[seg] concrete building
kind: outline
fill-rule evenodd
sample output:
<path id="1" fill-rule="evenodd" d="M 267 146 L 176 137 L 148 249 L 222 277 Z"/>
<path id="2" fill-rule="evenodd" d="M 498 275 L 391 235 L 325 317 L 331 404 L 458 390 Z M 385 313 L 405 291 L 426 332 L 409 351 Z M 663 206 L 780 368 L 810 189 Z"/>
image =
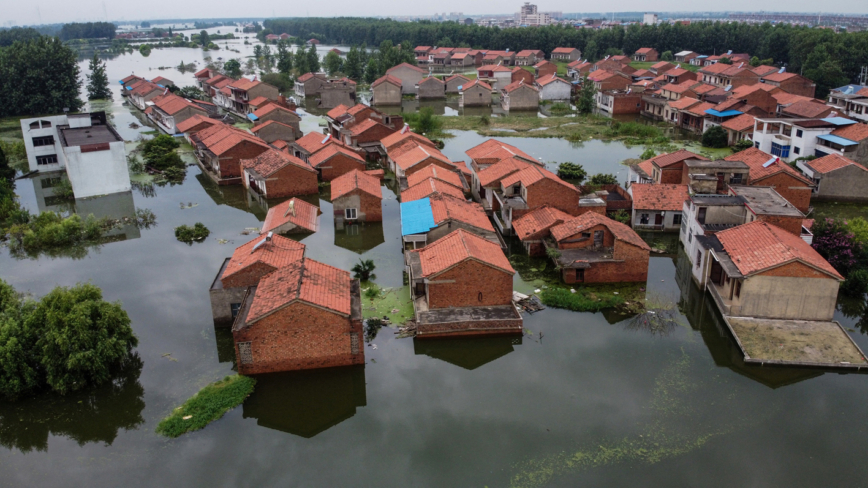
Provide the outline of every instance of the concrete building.
<path id="1" fill-rule="evenodd" d="M 756 148 L 781 158 L 784 162 L 791 162 L 796 159 L 813 155 L 819 157 L 833 153 L 837 153 L 857 161 L 861 143 L 846 137 L 850 135 L 858 139 L 863 131 L 854 120 L 832 117 L 819 119 L 756 118 L 752 139 Z M 868 157 L 868 146 L 863 150 Z"/>
<path id="2" fill-rule="evenodd" d="M 570 101 L 572 90 L 572 85 L 562 78 L 558 78 L 555 74 L 536 79 L 535 85 L 539 92 L 540 100 L 553 101 Z"/>
<path id="3" fill-rule="evenodd" d="M 863 123 L 868 123 L 868 86 L 858 85 L 847 85 L 831 90 L 829 96 L 828 105 L 835 107 L 839 114 L 845 115 Z"/>
<path id="4" fill-rule="evenodd" d="M 492 102 L 492 87 L 486 83 L 478 80 L 474 80 L 462 86 L 459 92 L 459 107 L 480 106 L 491 106 Z"/>
<path id="5" fill-rule="evenodd" d="M 353 106 L 356 104 L 356 82 L 355 82 L 346 77 L 338 80 L 331 80 L 320 87 L 319 98 L 317 98 L 317 108 L 324 109 L 331 109 L 340 105 Z"/>
<path id="6" fill-rule="evenodd" d="M 446 94 L 456 94 L 460 92 L 459 88 L 471 82 L 471 80 L 465 76 L 461 75 L 454 75 L 446 78 L 445 81 L 445 90 Z"/>
<path id="7" fill-rule="evenodd" d="M 426 76 L 415 86 L 417 99 L 446 99 L 446 85 L 444 81 L 432 76 Z"/>
<path id="8" fill-rule="evenodd" d="M 588 212 L 551 228 L 551 235 L 558 253 L 552 259 L 561 269 L 562 279 L 568 284 L 579 283 L 646 282 L 651 249 L 641 237 L 626 225 L 593 212 Z"/>
<path id="9" fill-rule="evenodd" d="M 243 171 L 242 184 L 250 191 L 259 197 L 266 199 L 277 198 L 284 198 L 303 195 L 309 195 L 318 193 L 317 171 L 308 163 L 288 154 L 273 149 L 269 149 L 253 158 L 240 160 L 240 164 Z"/>
<path id="10" fill-rule="evenodd" d="M 813 196 L 818 199 L 868 201 L 868 168 L 851 160 L 837 154 L 831 154 L 826 156 L 809 161 L 797 161 L 797 165 L 802 172 L 814 182 Z"/>
<path id="11" fill-rule="evenodd" d="M 386 74 L 395 77 L 401 81 L 402 90 L 402 94 L 416 94 L 416 86 L 426 74 L 425 70 L 407 63 L 402 63 L 386 71 Z"/>
<path id="12" fill-rule="evenodd" d="M 656 25 L 658 22 L 658 15 L 655 13 L 644 13 L 643 18 L 643 25 Z"/>
<path id="13" fill-rule="evenodd" d="M 320 88 L 328 83 L 328 79 L 325 73 L 305 73 L 296 80 L 294 87 L 295 96 L 302 98 L 320 95 Z"/>
<path id="14" fill-rule="evenodd" d="M 666 231 L 679 231 L 682 221 L 682 213 L 684 202 L 689 198 L 689 186 L 681 184 L 638 184 L 631 184 L 628 189 L 633 201 L 633 206 L 631 219 L 632 227 L 636 229 Z"/>
<path id="15" fill-rule="evenodd" d="M 501 100 L 501 108 L 506 111 L 538 110 L 540 100 L 539 91 L 535 86 L 529 85 L 520 81 L 515 83 L 511 83 L 500 90 Z"/>
<path id="16" fill-rule="evenodd" d="M 20 123 L 30 170 L 40 172 L 65 171 L 72 186 L 76 199 L 129 191 L 131 187 L 124 142 L 123 138 L 109 125 L 104 112 L 96 112 L 20 119 Z"/>
<path id="17" fill-rule="evenodd" d="M 421 249 L 408 252 L 408 268 L 417 325 L 417 337 L 431 337 L 500 334 L 520 334 L 522 330 L 522 319 L 512 302 L 514 270 L 498 245 L 463 229 L 457 229 L 436 242 Z"/>
<path id="18" fill-rule="evenodd" d="M 526 2 L 520 8 L 518 21 L 520 26 L 540 26 L 549 25 L 551 22 L 551 15 L 548 13 L 538 11 L 537 5 Z"/>
<path id="19" fill-rule="evenodd" d="M 402 80 L 396 77 L 387 74 L 371 84 L 372 95 L 371 104 L 377 106 L 401 105 L 402 97 Z"/>
<path id="20" fill-rule="evenodd" d="M 382 192 L 380 180 L 376 177 L 359 170 L 354 170 L 333 180 L 331 186 L 331 197 L 334 213 L 334 220 L 337 227 L 341 230 L 344 225 L 361 222 L 382 222 Z"/>

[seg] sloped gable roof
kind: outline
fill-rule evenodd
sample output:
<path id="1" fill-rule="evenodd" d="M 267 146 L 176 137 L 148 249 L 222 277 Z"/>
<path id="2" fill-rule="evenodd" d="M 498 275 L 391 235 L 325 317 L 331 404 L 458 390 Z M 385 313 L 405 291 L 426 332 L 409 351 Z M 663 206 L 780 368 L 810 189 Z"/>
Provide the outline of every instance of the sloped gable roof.
<path id="1" fill-rule="evenodd" d="M 270 208 L 262 225 L 260 234 L 264 235 L 278 227 L 290 222 L 310 232 L 316 232 L 318 229 L 318 217 L 321 211 L 318 207 L 298 198 L 292 198 Z"/>
<path id="2" fill-rule="evenodd" d="M 247 316 L 247 324 L 253 323 L 296 300 L 327 309 L 345 316 L 351 315 L 351 281 L 349 272 L 309 259 L 304 259 L 299 262 L 280 269 L 268 275 L 260 281 L 252 304 Z"/>
<path id="3" fill-rule="evenodd" d="M 514 270 L 498 245 L 463 229 L 458 229 L 422 249 L 413 251 L 419 254 L 423 277 L 431 277 L 441 273 L 464 261 L 471 260 L 478 261 L 494 268 L 510 274 L 516 274 Z"/>
<path id="4" fill-rule="evenodd" d="M 236 248 L 221 277 L 222 280 L 230 277 L 256 263 L 261 263 L 276 269 L 289 265 L 302 259 L 305 251 L 305 245 L 301 243 L 276 234 L 262 245 L 257 246 L 264 238 L 258 237 Z"/>
<path id="5" fill-rule="evenodd" d="M 555 208 L 543 205 L 513 221 L 513 229 L 520 240 L 523 240 L 535 234 L 572 219 L 573 216 Z"/>
<path id="6" fill-rule="evenodd" d="M 241 160 L 240 163 L 242 168 L 249 168 L 256 171 L 260 175 L 264 177 L 270 176 L 279 170 L 287 166 L 293 166 L 311 172 L 317 172 L 309 164 L 298 158 L 274 149 L 270 149 L 260 154 L 254 158 Z"/>
<path id="7" fill-rule="evenodd" d="M 646 184 L 634 183 L 629 187 L 632 193 L 633 203 L 633 208 L 639 210 L 676 211 L 682 211 L 684 201 L 689 197 L 689 189 L 688 185 L 675 184 Z"/>
<path id="8" fill-rule="evenodd" d="M 353 170 L 332 180 L 330 187 L 332 201 L 357 189 L 377 198 L 382 199 L 382 189 L 378 178 L 358 170 Z"/>
<path id="9" fill-rule="evenodd" d="M 638 234 L 626 225 L 594 212 L 587 212 L 579 216 L 556 226 L 551 229 L 551 235 L 556 241 L 560 241 L 598 225 L 603 225 L 613 234 L 616 239 L 638 247 L 641 249 L 650 251 L 650 247 L 645 242 Z"/>

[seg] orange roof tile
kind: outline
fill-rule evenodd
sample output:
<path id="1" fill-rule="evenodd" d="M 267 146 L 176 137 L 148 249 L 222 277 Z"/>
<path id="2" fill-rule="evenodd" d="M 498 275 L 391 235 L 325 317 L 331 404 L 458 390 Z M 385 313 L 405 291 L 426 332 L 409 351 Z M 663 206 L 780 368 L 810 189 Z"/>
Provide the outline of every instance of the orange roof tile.
<path id="1" fill-rule="evenodd" d="M 373 119 L 366 119 L 360 123 L 354 125 L 349 128 L 350 133 L 354 136 L 358 136 L 366 131 L 378 126 L 387 127 Z"/>
<path id="2" fill-rule="evenodd" d="M 195 114 L 195 115 L 181 122 L 176 125 L 176 129 L 180 132 L 187 132 L 197 125 L 202 124 L 206 124 L 210 126 L 221 124 L 221 122 L 199 114 Z"/>
<path id="3" fill-rule="evenodd" d="M 748 114 L 742 114 L 738 116 L 725 121 L 720 125 L 725 128 L 739 132 L 745 131 L 754 128 L 755 116 Z"/>
<path id="4" fill-rule="evenodd" d="M 376 87 L 384 83 L 389 83 L 396 86 L 402 86 L 402 81 L 398 78 L 391 75 L 387 74 L 382 77 L 376 80 L 371 84 L 371 88 Z"/>
<path id="5" fill-rule="evenodd" d="M 273 268 L 278 269 L 299 261 L 304 258 L 305 244 L 275 234 L 272 239 L 254 250 L 257 244 L 261 242 L 264 238 L 258 237 L 236 248 L 222 275 L 221 280 L 228 278 L 256 263 L 261 263 Z"/>
<path id="6" fill-rule="evenodd" d="M 313 167 L 318 167 L 333 157 L 339 154 L 349 157 L 357 161 L 360 165 L 365 166 L 365 160 L 357 154 L 338 144 L 330 144 L 322 150 L 311 155 L 308 160 Z"/>
<path id="7" fill-rule="evenodd" d="M 382 190 L 380 181 L 377 177 L 358 170 L 353 170 L 332 180 L 331 185 L 331 200 L 334 200 L 351 192 L 358 189 L 375 197 L 382 199 Z"/>
<path id="8" fill-rule="evenodd" d="M 835 130 L 830 134 L 845 138 L 855 142 L 860 142 L 868 138 L 868 125 L 861 123 L 856 123 Z"/>
<path id="9" fill-rule="evenodd" d="M 815 118 L 831 111 L 832 107 L 826 105 L 821 102 L 819 103 L 809 100 L 800 100 L 784 108 L 782 111 L 787 114 L 798 117 L 809 118 Z"/>
<path id="10" fill-rule="evenodd" d="M 683 97 L 677 100 L 668 102 L 669 107 L 676 110 L 683 110 L 700 103 L 700 101 L 696 99 L 688 97 Z"/>
<path id="11" fill-rule="evenodd" d="M 762 77 L 776 72 L 780 69 L 773 66 L 765 65 L 759 65 L 761 66 L 752 67 L 751 70 L 758 75 Z"/>
<path id="12" fill-rule="evenodd" d="M 638 54 L 647 54 L 654 50 L 653 48 L 644 47 L 639 49 L 634 53 Z"/>
<path id="13" fill-rule="evenodd" d="M 198 78 L 208 75 L 209 77 L 211 73 L 211 69 L 207 68 L 205 68 L 201 70 L 194 73 L 194 76 Z"/>
<path id="14" fill-rule="evenodd" d="M 552 50 L 552 54 L 571 54 L 577 48 L 563 47 L 556 47 L 556 48 Z"/>
<path id="15" fill-rule="evenodd" d="M 266 97 L 262 96 L 259 96 L 249 101 L 249 105 L 257 107 L 269 101 L 270 100 Z"/>
<path id="16" fill-rule="evenodd" d="M 653 161 L 654 160 L 650 159 L 637 164 L 640 169 L 645 172 L 646 176 L 649 178 L 651 178 L 653 174 Z"/>
<path id="17" fill-rule="evenodd" d="M 266 177 L 287 166 L 294 166 L 312 172 L 317 172 L 309 164 L 298 158 L 274 149 L 270 149 L 251 159 L 244 159 L 240 160 L 241 167 L 252 169 L 261 176 Z"/>
<path id="18" fill-rule="evenodd" d="M 527 188 L 543 180 L 550 180 L 560 184 L 578 193 L 578 191 L 574 185 L 566 182 L 553 173 L 542 167 L 537 165 L 529 165 L 528 167 L 508 176 L 501 181 L 501 187 L 506 188 L 519 182 Z"/>
<path id="19" fill-rule="evenodd" d="M 385 137 L 380 141 L 383 147 L 388 151 L 400 144 L 405 142 L 409 139 L 417 143 L 425 145 L 433 148 L 435 144 L 427 138 L 421 135 L 415 133 L 407 129 L 406 132 L 402 131 L 398 131 Z"/>
<path id="20" fill-rule="evenodd" d="M 230 86 L 228 87 L 239 90 L 246 91 L 262 83 L 259 81 L 254 81 L 243 77 L 228 85 Z"/>
<path id="21" fill-rule="evenodd" d="M 833 153 L 810 161 L 806 161 L 805 164 L 817 172 L 824 174 L 839 169 L 850 166 L 854 166 L 864 171 L 868 171 L 866 167 L 840 155 Z"/>
<path id="22" fill-rule="evenodd" d="M 398 65 L 393 67 L 386 71 L 387 74 L 389 74 L 394 71 L 395 71 L 399 68 L 409 68 L 415 71 L 422 72 L 420 73 L 424 73 L 426 72 L 422 69 L 416 66 L 406 63 L 402 63 Z"/>
<path id="23" fill-rule="evenodd" d="M 490 91 L 494 89 L 488 84 L 478 79 L 475 79 L 470 82 L 466 84 L 461 86 L 462 91 L 466 90 L 477 85 Z"/>
<path id="24" fill-rule="evenodd" d="M 439 274 L 462 262 L 469 260 L 477 261 L 510 274 L 514 275 L 515 271 L 498 245 L 463 229 L 458 229 L 422 249 L 413 251 L 419 254 L 423 277 L 431 277 Z"/>
<path id="25" fill-rule="evenodd" d="M 406 177 L 408 184 L 411 187 L 429 178 L 434 178 L 449 184 L 459 189 L 463 189 L 463 185 L 460 178 L 456 172 L 444 169 L 435 165 L 430 165 Z"/>
<path id="26" fill-rule="evenodd" d="M 752 85 L 743 85 L 735 88 L 730 91 L 731 97 L 738 98 L 742 98 L 753 92 L 762 91 L 772 93 L 774 97 L 774 92 L 783 92 L 780 88 L 775 86 L 762 83 L 757 83 Z"/>
<path id="27" fill-rule="evenodd" d="M 735 265 L 745 277 L 772 268 L 795 261 L 800 261 L 824 272 L 837 279 L 843 281 L 843 277 L 807 243 L 803 239 L 769 223 L 757 220 L 753 222 L 718 232 L 716 236 Z"/>
<path id="28" fill-rule="evenodd" d="M 292 198 L 269 209 L 264 222 L 261 227 L 260 235 L 265 235 L 277 228 L 288 223 L 292 223 L 310 232 L 316 232 L 319 226 L 318 217 L 321 212 L 318 207 L 298 198 Z"/>
<path id="29" fill-rule="evenodd" d="M 268 145 L 263 141 L 248 133 L 233 127 L 224 125 L 220 127 L 216 125 L 195 133 L 196 138 L 210 151 L 216 155 L 220 155 L 244 141 L 248 141 L 267 149 Z"/>
<path id="30" fill-rule="evenodd" d="M 814 185 L 800 173 L 789 165 L 777 159 L 773 164 L 766 166 L 764 165 L 775 157 L 754 147 L 753 147 L 725 157 L 724 160 L 729 161 L 738 161 L 743 162 L 749 166 L 749 179 L 752 184 L 764 178 L 783 172 L 799 180 L 807 185 Z"/>
<path id="31" fill-rule="evenodd" d="M 168 94 L 158 96 L 151 100 L 157 108 L 170 115 L 173 115 L 187 108 L 193 108 L 204 113 L 203 109 L 180 97 L 170 93 Z"/>
<path id="32" fill-rule="evenodd" d="M 552 228 L 551 233 L 552 237 L 557 241 L 563 240 L 579 233 L 585 230 L 599 225 L 603 225 L 613 234 L 616 239 L 646 250 L 650 250 L 650 248 L 638 234 L 626 225 L 594 212 L 586 212 L 580 216 L 567 221 Z"/>
<path id="33" fill-rule="evenodd" d="M 814 99 L 804 96 L 789 93 L 782 91 L 780 91 L 771 95 L 776 100 L 779 105 L 789 105 L 801 101 L 809 101 Z"/>
<path id="34" fill-rule="evenodd" d="M 499 188 L 500 180 L 510 175 L 527 168 L 531 164 L 513 157 L 501 160 L 494 164 L 479 171 L 477 177 L 481 187 L 488 187 L 496 183 Z"/>
<path id="35" fill-rule="evenodd" d="M 309 259 L 305 259 L 300 262 L 275 271 L 261 280 L 247 316 L 247 323 L 251 324 L 285 306 L 293 302 L 299 301 L 331 310 L 347 317 L 351 311 L 351 281 L 349 272 Z"/>
<path id="36" fill-rule="evenodd" d="M 787 73 L 789 72 L 779 73 L 776 72 L 762 77 L 765 81 L 779 82 L 783 81 L 799 76 L 799 75 L 795 73 Z"/>
<path id="37" fill-rule="evenodd" d="M 705 157 L 684 149 L 682 149 L 671 153 L 665 153 L 651 158 L 651 161 L 661 168 L 663 168 L 683 161 L 687 159 L 700 159 L 698 160 L 709 161 Z"/>
<path id="38" fill-rule="evenodd" d="M 303 83 L 315 77 L 315 73 L 309 72 L 298 77 L 297 82 L 299 82 Z"/>
<path id="39" fill-rule="evenodd" d="M 407 151 L 392 157 L 397 166 L 405 171 L 410 168 L 421 162 L 431 158 L 445 162 L 451 165 L 453 164 L 449 159 L 438 150 L 432 147 L 427 147 L 422 145 L 418 145 Z"/>
<path id="40" fill-rule="evenodd" d="M 544 77 L 535 81 L 541 86 L 545 86 L 551 83 L 556 82 L 560 82 L 564 83 L 569 84 L 567 81 L 558 77 L 554 73 L 549 77 Z"/>
<path id="41" fill-rule="evenodd" d="M 340 104 L 327 112 L 326 116 L 330 118 L 335 119 L 347 113 L 349 108 L 346 105 Z"/>
<path id="42" fill-rule="evenodd" d="M 686 111 L 691 114 L 696 116 L 703 117 L 707 115 L 705 112 L 706 110 L 715 108 L 715 104 L 707 102 L 703 102 L 703 103 L 695 105 L 691 105 L 690 107 L 686 108 Z"/>
<path id="43" fill-rule="evenodd" d="M 687 80 L 677 84 L 670 83 L 663 86 L 662 89 L 675 93 L 681 94 L 689 90 L 694 86 L 700 84 L 694 80 Z"/>
<path id="44" fill-rule="evenodd" d="M 254 115 L 259 118 L 261 118 L 266 115 L 272 112 L 277 111 L 281 111 L 289 113 L 298 116 L 297 113 L 289 109 L 273 103 L 260 108 L 254 112 Z"/>
<path id="45" fill-rule="evenodd" d="M 673 184 L 644 184 L 634 183 L 629 187 L 632 193 L 633 209 L 665 211 L 682 211 L 684 201 L 689 197 L 689 189 L 688 185 Z"/>
<path id="46" fill-rule="evenodd" d="M 337 145 L 344 146 L 341 142 L 330 136 L 323 135 L 322 133 L 313 132 L 309 132 L 302 137 L 294 141 L 293 143 L 308 153 L 313 154 L 322 149 L 331 145 Z"/>
<path id="47" fill-rule="evenodd" d="M 524 240 L 538 233 L 549 229 L 573 218 L 573 216 L 555 208 L 546 205 L 537 208 L 513 221 L 513 228 L 517 236 L 520 240 Z"/>
<path id="48" fill-rule="evenodd" d="M 507 93 L 510 93 L 519 89 L 524 88 L 530 89 L 534 91 L 539 91 L 534 85 L 528 84 L 523 83 L 523 79 L 515 82 L 508 84 L 501 90 Z"/>
<path id="49" fill-rule="evenodd" d="M 435 223 L 439 225 L 449 220 L 461 222 L 480 229 L 494 232 L 494 229 L 489 219 L 480 204 L 471 202 L 467 202 L 464 198 L 458 198 L 444 194 L 438 193 L 432 194 L 429 198 L 433 216 Z"/>
<path id="50" fill-rule="evenodd" d="M 517 157 L 527 161 L 536 163 L 536 159 L 525 152 L 514 146 L 495 139 L 490 139 L 464 152 L 473 160 L 493 160 L 497 161 L 512 157 Z"/>
<path id="51" fill-rule="evenodd" d="M 700 73 L 713 74 L 721 74 L 732 66 L 726 64 L 720 63 L 716 63 L 711 65 L 706 66 L 699 70 Z"/>
<path id="52" fill-rule="evenodd" d="M 432 194 L 437 193 L 450 195 L 456 198 L 464 198 L 464 194 L 463 190 L 435 178 L 428 178 L 400 192 L 401 202 L 408 202 L 422 199 L 428 197 Z"/>

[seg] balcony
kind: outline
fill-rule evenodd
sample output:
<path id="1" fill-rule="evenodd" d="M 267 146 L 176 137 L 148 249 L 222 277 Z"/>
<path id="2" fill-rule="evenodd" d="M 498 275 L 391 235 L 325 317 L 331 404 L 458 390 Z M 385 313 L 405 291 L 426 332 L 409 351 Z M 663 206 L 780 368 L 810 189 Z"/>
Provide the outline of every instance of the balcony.
<path id="1" fill-rule="evenodd" d="M 718 285 L 709 281 L 708 284 L 708 288 L 721 314 L 729 316 L 731 313 L 732 306 L 731 301 L 726 299 L 721 295 L 721 291 Z"/>

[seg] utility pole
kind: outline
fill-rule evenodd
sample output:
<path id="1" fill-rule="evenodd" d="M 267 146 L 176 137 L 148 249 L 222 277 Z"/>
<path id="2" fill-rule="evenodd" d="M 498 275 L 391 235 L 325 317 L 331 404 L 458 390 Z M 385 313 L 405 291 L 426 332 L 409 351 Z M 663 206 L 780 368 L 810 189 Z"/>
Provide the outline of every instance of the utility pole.
<path id="1" fill-rule="evenodd" d="M 862 66 L 861 71 L 859 77 L 859 84 L 864 86 L 864 85 L 868 84 L 868 66 Z"/>

